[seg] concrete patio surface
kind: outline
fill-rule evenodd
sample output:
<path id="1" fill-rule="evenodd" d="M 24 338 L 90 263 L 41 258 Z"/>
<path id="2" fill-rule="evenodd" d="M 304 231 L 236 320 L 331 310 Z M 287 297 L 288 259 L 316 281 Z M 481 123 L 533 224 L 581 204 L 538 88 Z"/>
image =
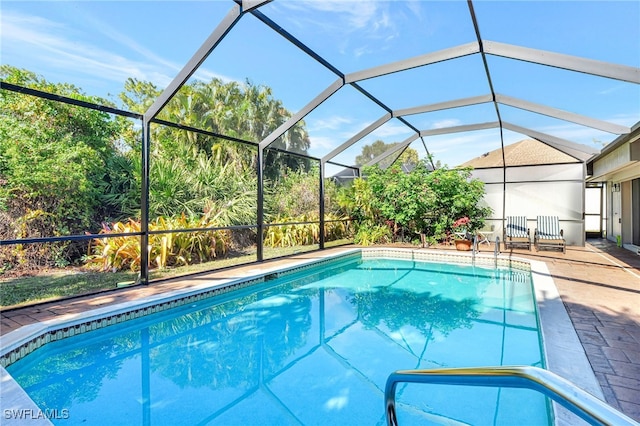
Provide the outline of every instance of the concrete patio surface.
<path id="1" fill-rule="evenodd" d="M 600 239 L 588 241 L 585 247 L 568 247 L 566 252 L 526 250 L 515 249 L 506 251 L 501 247 L 502 255 L 527 258 L 545 262 L 554 280 L 564 304 L 608 403 L 635 420 L 640 422 L 640 256 L 609 241 Z M 115 290 L 91 296 L 81 297 L 1 312 L 0 334 L 4 335 L 23 326 L 58 317 L 65 314 L 90 310 L 180 288 L 188 288 L 201 278 L 190 278 L 159 283 L 152 285 Z M 236 277 L 254 273 L 261 268 L 259 263 L 219 271 L 205 275 L 209 279 Z M 481 245 L 480 250 L 494 252 L 494 244 Z M 268 262 L 270 267 L 278 263 L 287 264 L 287 258 Z M 308 258 L 314 256 L 313 252 L 294 256 L 296 258 Z"/>
<path id="2" fill-rule="evenodd" d="M 640 422 L 640 256 L 605 240 L 589 240 L 585 247 L 568 247 L 566 255 L 555 252 L 533 252 L 521 255 L 545 261 L 552 276 L 608 403 L 635 420 Z"/>

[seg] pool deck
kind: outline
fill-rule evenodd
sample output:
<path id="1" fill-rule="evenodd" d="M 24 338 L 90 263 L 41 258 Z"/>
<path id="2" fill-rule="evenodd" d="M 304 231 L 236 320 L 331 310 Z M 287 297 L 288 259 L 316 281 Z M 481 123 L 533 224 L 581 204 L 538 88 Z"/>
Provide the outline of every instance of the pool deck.
<path id="1" fill-rule="evenodd" d="M 640 256 L 621 248 L 606 240 L 589 240 L 585 247 L 568 247 L 565 254 L 555 251 L 502 250 L 502 255 L 524 258 L 545 262 L 557 288 L 607 402 L 635 420 L 640 422 Z M 146 297 L 192 287 L 205 280 L 237 278 L 248 275 L 254 275 L 266 265 L 270 268 L 289 265 L 290 259 L 280 259 L 260 264 L 253 264 L 177 280 L 168 281 L 149 286 L 121 289 L 95 295 L 54 302 L 1 312 L 0 334 L 4 335 L 25 326 L 75 313 L 79 313 L 111 305 L 134 301 Z M 317 252 L 295 255 L 293 259 L 307 259 L 317 257 Z M 480 245 L 481 252 L 493 252 L 494 245 Z M 341 249 L 329 249 L 325 253 Z M 447 246 L 440 249 L 453 249 Z"/>

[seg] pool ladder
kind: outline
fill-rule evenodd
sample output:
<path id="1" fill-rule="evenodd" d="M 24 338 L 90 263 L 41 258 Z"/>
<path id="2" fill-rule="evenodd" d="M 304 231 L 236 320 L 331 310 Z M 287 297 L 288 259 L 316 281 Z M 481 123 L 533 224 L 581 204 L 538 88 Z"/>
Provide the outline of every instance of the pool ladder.
<path id="1" fill-rule="evenodd" d="M 478 247 L 477 235 L 473 237 L 472 246 L 472 264 L 475 265 L 475 255 L 479 252 Z M 497 258 L 499 253 L 500 253 L 499 249 L 500 241 L 499 236 L 496 236 L 496 238 L 494 250 L 494 266 L 497 267 Z"/>
<path id="2" fill-rule="evenodd" d="M 395 405 L 395 393 L 398 383 L 418 383 L 494 387 L 505 387 L 529 389 L 542 393 L 591 424 L 599 425 L 634 426 L 640 426 L 640 424 L 572 383 L 549 371 L 541 368 L 529 366 L 501 366 L 497 367 L 484 367 L 419 370 L 400 370 L 391 374 L 387 380 L 385 391 L 386 417 L 388 426 L 398 426 Z"/>

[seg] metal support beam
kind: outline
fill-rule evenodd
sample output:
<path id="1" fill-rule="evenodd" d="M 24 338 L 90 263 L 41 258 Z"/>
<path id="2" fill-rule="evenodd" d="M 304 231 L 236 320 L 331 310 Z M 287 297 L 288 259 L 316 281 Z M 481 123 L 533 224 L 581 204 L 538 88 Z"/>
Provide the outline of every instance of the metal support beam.
<path id="1" fill-rule="evenodd" d="M 264 149 L 259 147 L 257 154 L 257 242 L 257 261 L 262 261 L 264 257 L 263 249 L 264 245 L 264 181 Z"/>
<path id="2" fill-rule="evenodd" d="M 258 8 L 263 5 L 272 1 L 273 0 L 241 0 L 242 11 L 244 12 L 248 12 Z"/>
<path id="3" fill-rule="evenodd" d="M 559 68 L 632 83 L 640 84 L 640 68 L 589 59 L 563 54 L 502 43 L 490 41 L 483 41 L 484 51 L 488 54 Z"/>
<path id="4" fill-rule="evenodd" d="M 391 119 L 392 117 L 391 113 L 387 113 L 377 120 L 358 133 L 322 158 L 323 162 L 329 161 L 342 152 L 385 123 Z"/>
<path id="5" fill-rule="evenodd" d="M 291 128 L 322 103 L 342 87 L 344 84 L 343 80 L 339 78 L 322 92 L 320 94 L 294 115 L 270 134 L 262 141 L 259 144 L 260 149 L 265 149 L 278 138 Z"/>
<path id="6" fill-rule="evenodd" d="M 252 10 L 251 14 L 283 37 L 289 42 L 299 48 L 309 56 L 332 72 L 341 79 L 344 79 L 344 74 L 330 63 L 315 52 L 283 28 L 277 23 L 272 20 L 258 10 Z"/>
<path id="7" fill-rule="evenodd" d="M 173 97 L 205 60 L 212 51 L 239 20 L 241 16 L 240 5 L 235 5 L 210 35 L 178 74 L 169 84 L 162 93 L 147 110 L 144 114 L 144 117 L 147 122 L 151 121 Z"/>
<path id="8" fill-rule="evenodd" d="M 486 76 L 490 89 L 491 96 L 499 126 L 500 142 L 502 161 L 503 187 L 502 189 L 503 215 L 506 204 L 507 193 L 506 180 L 507 169 L 506 168 L 505 147 L 503 126 L 502 125 L 503 121 L 501 116 L 500 107 L 495 98 L 496 94 L 487 58 L 487 54 L 483 39 L 481 35 L 478 21 L 473 4 L 473 0 L 467 0 L 468 7 L 473 24 L 477 40 L 480 46 L 481 54 Z M 498 243 L 496 241 L 496 248 L 498 247 Z"/>
<path id="9" fill-rule="evenodd" d="M 435 129 L 428 130 L 424 130 L 420 132 L 420 137 L 429 136 L 441 135 L 445 134 L 458 133 L 472 131 L 490 129 L 499 127 L 499 122 L 491 122 L 481 123 L 466 125 L 457 126 Z"/>
<path id="10" fill-rule="evenodd" d="M 501 104 L 544 115 L 558 119 L 571 122 L 617 135 L 630 133 L 631 128 L 592 118 L 562 110 L 512 97 L 496 94 L 496 101 Z"/>
<path id="11" fill-rule="evenodd" d="M 85 101 L 35 89 L 21 86 L 14 84 L 8 83 L 4 81 L 0 81 L 0 90 L 7 90 L 40 98 L 54 101 L 76 106 L 131 118 L 141 120 L 143 116 L 138 113 L 122 110 L 108 106 Z"/>
<path id="12" fill-rule="evenodd" d="M 319 223 L 320 228 L 319 239 L 319 248 L 324 250 L 325 246 L 325 186 L 324 182 L 325 176 L 325 162 L 320 160 L 319 175 Z"/>
<path id="13" fill-rule="evenodd" d="M 345 77 L 345 82 L 350 83 L 406 70 L 444 61 L 474 54 L 479 52 L 479 47 L 477 42 L 470 43 L 430 53 L 399 61 L 348 74 Z"/>
<path id="14" fill-rule="evenodd" d="M 141 229 L 142 234 L 140 237 L 140 282 L 147 285 L 149 281 L 149 252 L 148 248 L 149 242 L 149 194 L 150 190 L 149 185 L 150 163 L 150 122 L 143 117 L 142 128 L 141 170 Z"/>
<path id="15" fill-rule="evenodd" d="M 370 166 L 376 164 L 395 153 L 398 151 L 403 149 L 407 147 L 420 136 L 416 133 L 390 149 L 366 163 L 365 166 Z"/>
<path id="16" fill-rule="evenodd" d="M 541 141 L 584 162 L 599 152 L 596 149 L 588 146 L 579 144 L 547 134 L 506 122 L 503 122 L 503 127 L 508 130 L 523 134 Z"/>
<path id="17" fill-rule="evenodd" d="M 397 110 L 393 111 L 394 118 L 395 117 L 418 114 L 455 108 L 485 103 L 492 102 L 493 98 L 491 94 L 465 98 L 442 102 L 415 107 Z"/>
<path id="18" fill-rule="evenodd" d="M 427 158 L 432 167 L 432 170 L 437 170 L 433 161 L 433 157 L 430 153 L 428 149 L 425 141 L 423 137 L 420 137 L 422 143 L 424 148 L 427 155 Z M 418 132 L 417 132 L 418 134 L 420 133 Z"/>

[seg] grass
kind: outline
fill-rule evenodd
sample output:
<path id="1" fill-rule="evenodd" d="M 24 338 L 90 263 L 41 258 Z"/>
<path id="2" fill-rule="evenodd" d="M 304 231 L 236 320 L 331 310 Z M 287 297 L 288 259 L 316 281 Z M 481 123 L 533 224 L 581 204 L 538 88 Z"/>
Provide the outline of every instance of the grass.
<path id="1" fill-rule="evenodd" d="M 62 269 L 63 270 L 48 271 L 34 276 L 30 276 L 6 279 L 0 279 L 0 308 L 14 307 L 59 299 L 67 297 L 93 293 L 116 288 L 119 283 L 132 283 L 137 279 L 138 273 L 129 271 L 115 272 L 81 272 L 76 270 Z M 257 257 L 255 250 L 239 253 L 232 257 L 223 258 L 210 262 L 179 267 L 150 271 L 150 279 L 155 280 L 171 278 L 255 262 Z M 268 259 L 316 250 L 318 245 L 278 248 L 264 247 L 264 258 Z M 349 239 L 327 242 L 327 248 L 350 243 Z"/>
<path id="2" fill-rule="evenodd" d="M 72 296 L 115 288 L 118 282 L 134 281 L 138 274 L 134 272 L 72 272 L 64 270 L 34 276 L 13 278 L 0 281 L 0 301 L 2 307 L 26 304 Z"/>

